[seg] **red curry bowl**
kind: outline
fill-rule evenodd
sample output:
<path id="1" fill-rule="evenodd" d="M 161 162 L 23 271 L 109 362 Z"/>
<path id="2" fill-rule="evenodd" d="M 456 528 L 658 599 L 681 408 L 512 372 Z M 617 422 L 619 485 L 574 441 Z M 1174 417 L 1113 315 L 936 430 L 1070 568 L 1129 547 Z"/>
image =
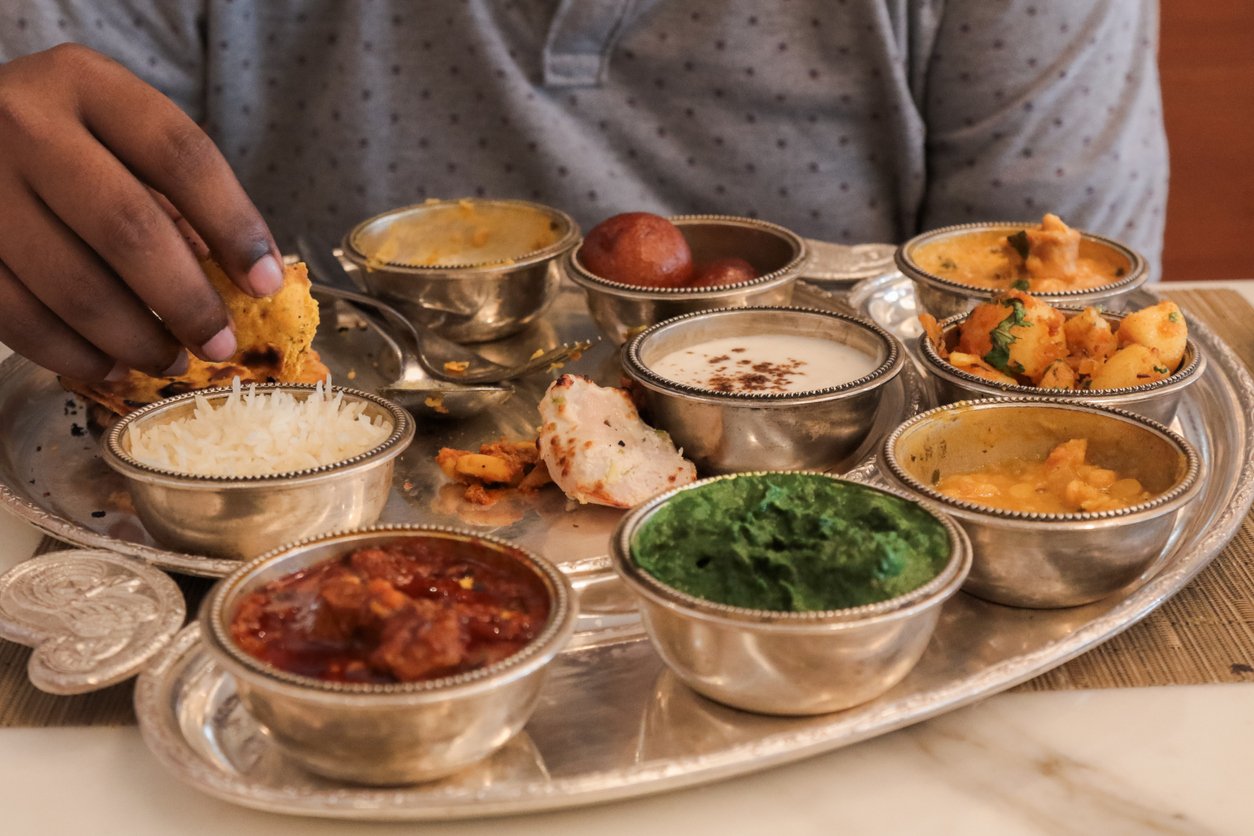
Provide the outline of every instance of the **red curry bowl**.
<path id="1" fill-rule="evenodd" d="M 535 706 L 547 666 L 569 639 L 576 614 L 571 587 L 562 572 L 544 559 L 501 540 L 454 529 L 426 526 L 380 526 L 319 536 L 277 549 L 248 563 L 213 588 L 199 611 L 202 635 L 216 662 L 232 676 L 242 703 L 285 753 L 311 772 L 336 779 L 374 785 L 410 783 L 443 777 L 486 757 L 519 733 Z"/>

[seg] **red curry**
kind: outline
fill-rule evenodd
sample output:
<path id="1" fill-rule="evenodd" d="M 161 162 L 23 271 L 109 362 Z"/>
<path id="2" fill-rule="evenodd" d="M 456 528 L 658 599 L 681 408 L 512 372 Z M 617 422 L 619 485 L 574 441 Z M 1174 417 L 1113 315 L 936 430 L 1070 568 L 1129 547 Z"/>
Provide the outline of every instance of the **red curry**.
<path id="1" fill-rule="evenodd" d="M 549 598 L 543 582 L 525 566 L 484 545 L 448 539 L 415 537 L 383 546 L 363 548 L 271 581 L 243 598 L 233 617 L 230 634 L 243 651 L 283 671 L 326 680 L 365 683 L 392 683 L 424 680 L 471 671 L 500 661 L 519 651 L 543 629 L 549 614 Z"/>

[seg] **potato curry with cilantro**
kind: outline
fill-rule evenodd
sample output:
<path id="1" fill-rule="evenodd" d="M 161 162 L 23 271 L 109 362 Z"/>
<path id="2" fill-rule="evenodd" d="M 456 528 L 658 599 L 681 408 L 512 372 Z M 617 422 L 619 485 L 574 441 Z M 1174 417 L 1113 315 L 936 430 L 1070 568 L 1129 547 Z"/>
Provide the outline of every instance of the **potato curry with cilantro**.
<path id="1" fill-rule="evenodd" d="M 942 334 L 935 318 L 923 313 L 919 320 L 941 359 L 963 372 L 1007 386 L 1027 385 L 1052 389 L 1105 390 L 1139 386 L 1167 378 L 1180 368 L 1187 348 L 1188 328 L 1183 314 L 1174 302 L 1165 301 L 1118 318 L 1104 316 L 1092 306 L 1071 317 L 1022 291 L 1013 290 L 972 309 L 953 336 Z"/>

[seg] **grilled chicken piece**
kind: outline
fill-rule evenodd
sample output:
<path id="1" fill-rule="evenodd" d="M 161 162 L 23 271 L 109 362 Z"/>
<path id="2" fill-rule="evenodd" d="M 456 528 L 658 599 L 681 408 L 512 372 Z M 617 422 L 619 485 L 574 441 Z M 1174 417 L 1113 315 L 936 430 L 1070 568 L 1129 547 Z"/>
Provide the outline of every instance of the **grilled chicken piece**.
<path id="1" fill-rule="evenodd" d="M 695 466 L 680 455 L 667 433 L 645 425 L 625 390 L 602 387 L 583 376 L 563 375 L 552 383 L 538 406 L 543 420 L 539 439 L 540 453 L 554 482 L 573 500 L 623 508 L 632 507 L 667 489 L 692 482 L 696 477 Z"/>

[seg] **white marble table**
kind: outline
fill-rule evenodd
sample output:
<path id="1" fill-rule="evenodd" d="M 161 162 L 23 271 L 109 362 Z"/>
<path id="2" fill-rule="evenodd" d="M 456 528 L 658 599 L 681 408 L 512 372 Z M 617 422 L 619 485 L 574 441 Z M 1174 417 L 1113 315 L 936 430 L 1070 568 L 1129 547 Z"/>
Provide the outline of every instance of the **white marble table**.
<path id="1" fill-rule="evenodd" d="M 1248 684 L 1005 694 L 908 729 L 810 760 L 699 788 L 568 812 L 440 825 L 365 825 L 262 814 L 219 802 L 177 782 L 149 755 L 135 728 L 0 729 L 0 832 L 7 834 L 200 834 L 445 833 L 555 834 L 775 833 L 1031 834 L 1252 833 L 1254 820 L 1245 798 L 1254 768 L 1254 689 Z M 31 555 L 40 533 L 0 511 L 0 571 Z M 1254 282 L 1172 284 L 1179 289 L 1232 286 L 1254 304 Z"/>

